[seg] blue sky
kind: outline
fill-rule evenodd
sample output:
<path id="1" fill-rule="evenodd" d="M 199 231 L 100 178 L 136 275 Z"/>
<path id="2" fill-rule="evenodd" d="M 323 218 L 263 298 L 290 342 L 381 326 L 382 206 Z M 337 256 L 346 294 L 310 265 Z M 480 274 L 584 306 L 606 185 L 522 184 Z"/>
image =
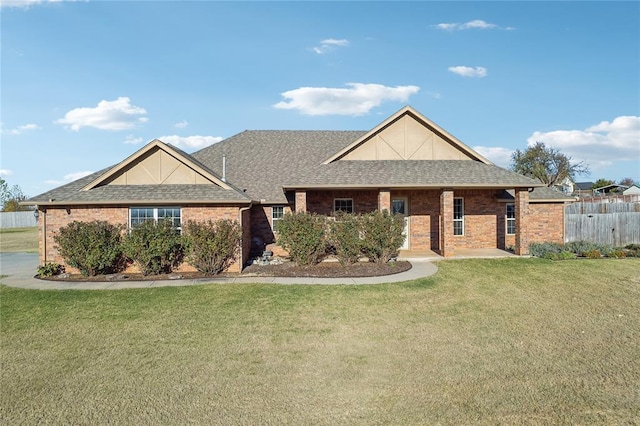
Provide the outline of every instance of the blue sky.
<path id="1" fill-rule="evenodd" d="M 407 103 L 500 166 L 508 166 L 511 152 L 540 140 L 589 165 L 592 172 L 578 181 L 631 178 L 640 181 L 640 2 L 219 2 L 1 1 L 1 150 L 0 175 L 11 185 L 18 184 L 30 197 L 121 161 L 155 137 L 191 152 L 247 129 L 369 130 Z"/>

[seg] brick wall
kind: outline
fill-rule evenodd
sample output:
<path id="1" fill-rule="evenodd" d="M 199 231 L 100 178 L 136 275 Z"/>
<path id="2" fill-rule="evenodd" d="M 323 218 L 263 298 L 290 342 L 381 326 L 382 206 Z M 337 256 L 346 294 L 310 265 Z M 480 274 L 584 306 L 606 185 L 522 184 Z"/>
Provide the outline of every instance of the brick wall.
<path id="1" fill-rule="evenodd" d="M 529 243 L 553 242 L 560 243 L 564 242 L 564 203 L 530 203 L 529 208 Z"/>
<path id="2" fill-rule="evenodd" d="M 334 198 L 353 198 L 354 213 L 366 213 L 378 210 L 378 190 L 338 190 L 336 191 L 307 191 L 307 211 L 318 214 L 330 216 L 333 215 L 334 203 Z"/>
<path id="3" fill-rule="evenodd" d="M 409 229 L 410 237 L 409 246 L 411 250 L 439 250 L 439 225 L 440 191 L 434 190 L 405 190 L 401 191 L 392 191 L 392 198 L 399 197 L 406 197 L 409 201 L 408 209 L 410 216 Z"/>
<path id="4" fill-rule="evenodd" d="M 67 271 L 71 273 L 78 273 L 79 271 L 65 264 L 57 249 L 54 239 L 60 228 L 65 226 L 74 221 L 88 222 L 96 220 L 102 220 L 113 224 L 128 225 L 129 211 L 128 206 L 110 206 L 106 207 L 84 206 L 74 206 L 70 208 L 58 207 L 48 207 L 45 214 L 42 211 L 38 223 L 40 237 L 39 248 L 39 258 L 40 264 L 54 262 L 65 265 Z M 224 219 L 239 220 L 239 206 L 212 206 L 208 207 L 196 206 L 183 206 L 182 211 L 182 220 L 184 224 L 187 220 L 202 221 Z M 184 272 L 196 270 L 185 262 L 178 270 Z M 235 262 L 228 271 L 235 272 L 240 270 L 241 262 Z M 134 272 L 136 268 L 130 267 L 126 272 Z M 46 227 L 46 234 L 43 233 Z"/>
<path id="5" fill-rule="evenodd" d="M 272 206 L 256 205 L 251 208 L 251 256 L 260 256 L 265 249 L 272 251 L 277 256 L 285 256 L 289 254 L 283 248 L 276 244 L 277 238 L 272 229 Z M 284 206 L 284 214 L 292 212 L 291 206 Z"/>

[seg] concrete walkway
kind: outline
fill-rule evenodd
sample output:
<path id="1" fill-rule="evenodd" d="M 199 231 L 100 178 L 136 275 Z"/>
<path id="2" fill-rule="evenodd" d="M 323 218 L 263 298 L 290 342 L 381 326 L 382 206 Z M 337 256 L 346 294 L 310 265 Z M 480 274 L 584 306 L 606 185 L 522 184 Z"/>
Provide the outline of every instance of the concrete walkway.
<path id="1" fill-rule="evenodd" d="M 427 260 L 411 260 L 412 269 L 401 273 L 377 277 L 349 278 L 315 278 L 263 277 L 253 276 L 171 280 L 145 281 L 95 282 L 63 282 L 42 280 L 34 278 L 38 265 L 38 255 L 27 253 L 0 253 L 0 275 L 8 275 L 0 279 L 0 283 L 7 286 L 29 289 L 46 290 L 65 290 L 69 289 L 82 290 L 99 290 L 133 288 L 140 288 L 213 284 L 238 284 L 261 283 L 290 285 L 297 284 L 310 285 L 358 285 L 392 283 L 407 281 L 432 276 L 437 270 L 435 264 Z"/>

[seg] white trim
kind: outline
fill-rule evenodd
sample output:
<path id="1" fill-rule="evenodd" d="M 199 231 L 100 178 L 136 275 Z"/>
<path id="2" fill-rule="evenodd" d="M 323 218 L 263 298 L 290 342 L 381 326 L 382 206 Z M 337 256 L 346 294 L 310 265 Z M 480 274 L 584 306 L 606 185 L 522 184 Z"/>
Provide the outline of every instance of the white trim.
<path id="1" fill-rule="evenodd" d="M 515 203 L 511 202 L 512 203 L 507 203 L 505 206 L 505 235 L 515 235 L 516 233 L 516 226 L 515 207 Z M 508 212 L 509 206 L 513 206 L 513 218 L 509 218 Z M 514 232 L 512 233 L 509 232 L 509 222 L 512 221 L 513 223 Z"/>
<path id="2" fill-rule="evenodd" d="M 349 212 L 344 212 L 347 213 L 354 213 L 355 211 L 355 206 L 353 200 L 353 198 L 334 198 L 333 201 L 333 212 L 335 213 L 339 211 L 345 211 L 341 209 L 336 209 L 336 201 L 350 201 L 351 203 L 351 211 Z"/>
<path id="3" fill-rule="evenodd" d="M 280 220 L 284 217 L 284 205 L 273 205 L 275 206 L 271 206 L 271 230 L 276 233 L 275 227 L 275 223 Z M 274 214 L 274 208 L 278 208 L 282 209 L 282 216 L 276 218 Z"/>
<path id="4" fill-rule="evenodd" d="M 454 223 L 453 231 L 453 235 L 456 236 L 464 236 L 465 234 L 465 221 L 464 202 L 464 198 L 462 197 L 454 197 L 453 212 L 453 225 Z M 457 219 L 455 217 L 455 204 L 456 200 L 461 200 L 461 218 Z M 457 223 L 461 223 L 462 225 L 462 229 L 460 234 L 456 234 L 456 229 L 455 224 Z"/>

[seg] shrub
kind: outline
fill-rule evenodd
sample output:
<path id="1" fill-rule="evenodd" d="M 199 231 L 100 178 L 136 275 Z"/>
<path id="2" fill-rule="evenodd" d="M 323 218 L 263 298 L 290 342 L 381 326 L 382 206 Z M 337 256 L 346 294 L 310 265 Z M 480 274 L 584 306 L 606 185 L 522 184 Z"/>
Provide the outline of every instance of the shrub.
<path id="1" fill-rule="evenodd" d="M 122 227 L 103 221 L 82 222 L 74 221 L 60 229 L 58 234 L 54 236 L 54 240 L 57 244 L 59 252 L 66 264 L 79 270 L 83 276 L 92 276 L 112 272 L 118 269 L 122 256 L 121 237 Z"/>
<path id="2" fill-rule="evenodd" d="M 319 262 L 324 254 L 326 246 L 325 232 L 326 226 L 326 218 L 310 213 L 302 212 L 304 213 L 287 213 L 280 220 L 278 226 L 278 243 L 289 252 L 290 259 L 300 265 L 306 265 L 315 264 Z"/>
<path id="3" fill-rule="evenodd" d="M 241 229 L 238 222 L 226 219 L 222 219 L 217 221 L 200 222 L 188 221 L 185 227 L 185 233 L 184 237 L 186 256 L 189 263 L 199 271 L 208 274 L 218 274 L 229 268 L 233 264 L 238 253 L 241 242 Z"/>
<path id="4" fill-rule="evenodd" d="M 549 254 L 558 254 L 563 251 L 562 245 L 557 243 L 531 243 L 529 246 L 529 253 L 533 256 L 541 258 L 545 258 L 545 255 Z"/>
<path id="5" fill-rule="evenodd" d="M 38 277 L 50 277 L 54 276 L 59 275 L 65 272 L 64 266 L 54 262 L 50 262 L 45 264 L 38 267 L 37 272 Z"/>
<path id="6" fill-rule="evenodd" d="M 357 262 L 362 253 L 361 226 L 362 221 L 359 216 L 352 214 L 338 214 L 335 221 L 330 224 L 329 231 L 329 239 L 335 251 L 335 254 L 342 265 L 350 265 Z"/>
<path id="7" fill-rule="evenodd" d="M 164 220 L 158 222 L 150 221 L 146 221 L 132 229 L 130 233 L 123 239 L 123 250 L 125 255 L 136 263 L 143 275 L 155 275 L 163 273 L 168 273 L 181 264 L 184 256 L 184 250 L 182 236 L 174 229 L 170 220 Z"/>
<path id="8" fill-rule="evenodd" d="M 574 253 L 579 256 L 585 256 L 585 252 L 586 253 L 590 251 L 599 249 L 600 245 L 596 243 L 587 241 L 576 241 L 565 244 L 565 249 L 570 251 Z"/>
<path id="9" fill-rule="evenodd" d="M 601 252 L 599 250 L 595 249 L 593 250 L 591 250 L 585 253 L 584 256 L 590 259 L 600 259 L 602 256 Z"/>
<path id="10" fill-rule="evenodd" d="M 624 250 L 620 249 L 614 249 L 609 255 L 609 257 L 618 258 L 626 258 L 626 254 Z"/>
<path id="11" fill-rule="evenodd" d="M 547 252 L 543 257 L 543 258 L 551 260 L 568 260 L 575 259 L 576 255 L 572 252 L 570 251 L 564 250 L 558 253 Z"/>
<path id="12" fill-rule="evenodd" d="M 631 250 L 638 251 L 640 250 L 640 244 L 637 244 L 633 243 L 625 246 L 624 248 Z"/>
<path id="13" fill-rule="evenodd" d="M 361 216 L 362 232 L 363 239 L 362 244 L 363 253 L 368 257 L 371 262 L 380 263 L 385 263 L 397 255 L 399 249 L 402 245 L 404 241 L 404 217 L 401 215 L 391 215 L 387 210 L 377 211 Z"/>

